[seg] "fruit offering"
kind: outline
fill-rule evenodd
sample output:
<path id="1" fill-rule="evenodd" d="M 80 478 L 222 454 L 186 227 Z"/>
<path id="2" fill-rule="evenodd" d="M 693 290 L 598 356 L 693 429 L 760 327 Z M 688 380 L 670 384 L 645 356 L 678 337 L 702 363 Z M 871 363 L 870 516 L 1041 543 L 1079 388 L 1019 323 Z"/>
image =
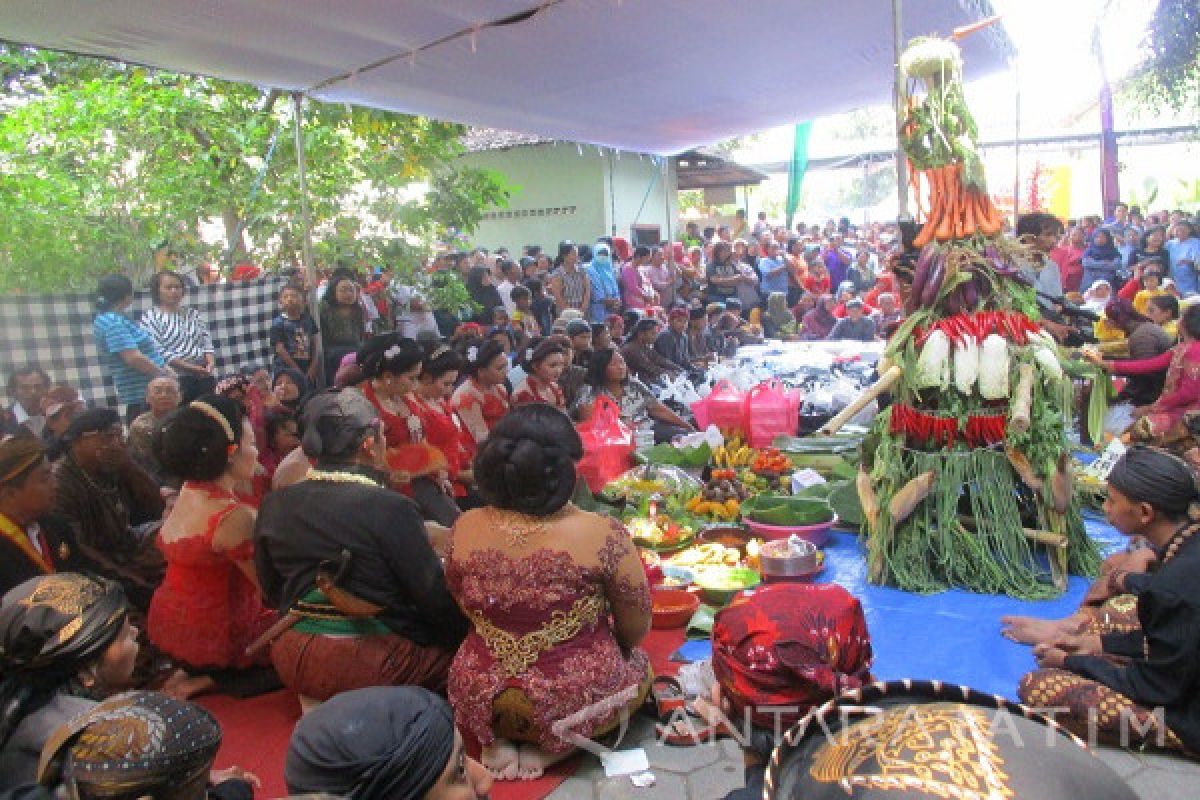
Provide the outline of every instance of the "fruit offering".
<path id="1" fill-rule="evenodd" d="M 760 474 L 777 475 L 792 471 L 793 467 L 792 461 L 777 448 L 767 448 L 758 452 L 751 463 L 751 469 L 755 472 Z"/>
<path id="2" fill-rule="evenodd" d="M 699 516 L 706 516 L 725 521 L 732 521 L 738 517 L 741 503 L 749 496 L 749 491 L 736 477 L 732 470 L 714 470 L 712 476 L 701 492 L 694 496 L 685 503 L 686 510 Z M 718 477 L 719 474 L 728 477 Z"/>
<path id="3" fill-rule="evenodd" d="M 736 436 L 732 438 L 727 438 L 725 444 L 713 450 L 713 465 L 719 468 L 739 467 L 749 465 L 755 457 L 756 451 L 748 446 Z"/>
<path id="4" fill-rule="evenodd" d="M 669 559 L 667 563 L 673 566 L 684 567 L 714 566 L 718 565 L 735 566 L 740 562 L 740 552 L 735 548 L 727 547 L 718 543 L 703 543 L 686 549 L 678 553 Z"/>

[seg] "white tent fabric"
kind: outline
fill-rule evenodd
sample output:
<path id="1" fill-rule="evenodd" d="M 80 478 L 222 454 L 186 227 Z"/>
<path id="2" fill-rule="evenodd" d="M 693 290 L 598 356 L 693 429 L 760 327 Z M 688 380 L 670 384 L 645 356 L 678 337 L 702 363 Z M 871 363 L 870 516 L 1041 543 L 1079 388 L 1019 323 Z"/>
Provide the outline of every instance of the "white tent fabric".
<path id="1" fill-rule="evenodd" d="M 892 89 L 892 4 L 884 0 L 506 0 L 6 0 L 0 4 L 0 37 L 7 40 L 307 93 L 318 100 L 350 103 L 648 153 L 672 154 L 738 134 L 890 100 Z M 991 15 L 989 0 L 909 0 L 904 5 L 904 37 L 927 33 L 949 34 L 953 28 Z M 995 26 L 964 43 L 968 79 L 1004 66 L 1008 39 Z"/>

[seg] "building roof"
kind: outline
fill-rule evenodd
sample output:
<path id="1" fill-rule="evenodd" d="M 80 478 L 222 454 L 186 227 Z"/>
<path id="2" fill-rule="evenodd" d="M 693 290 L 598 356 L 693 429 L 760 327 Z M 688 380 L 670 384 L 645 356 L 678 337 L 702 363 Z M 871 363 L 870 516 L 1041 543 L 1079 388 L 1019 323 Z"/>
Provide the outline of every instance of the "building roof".
<path id="1" fill-rule="evenodd" d="M 732 187 L 748 185 L 756 185 L 767 179 L 767 174 L 755 168 L 739 164 L 708 148 L 697 148 L 675 156 L 678 188 L 682 190 Z"/>
<path id="2" fill-rule="evenodd" d="M 549 143 L 556 141 L 542 136 L 490 128 L 476 127 L 470 127 L 462 138 L 462 142 L 467 152 L 483 152 L 505 150 L 520 147 Z"/>

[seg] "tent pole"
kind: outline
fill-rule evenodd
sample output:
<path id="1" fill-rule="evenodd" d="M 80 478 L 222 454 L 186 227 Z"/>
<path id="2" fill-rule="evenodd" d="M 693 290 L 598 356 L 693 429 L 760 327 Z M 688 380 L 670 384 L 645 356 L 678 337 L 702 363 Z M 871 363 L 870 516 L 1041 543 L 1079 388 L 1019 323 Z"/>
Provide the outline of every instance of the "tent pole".
<path id="1" fill-rule="evenodd" d="M 302 223 L 302 254 L 305 264 L 305 281 L 309 290 L 308 298 L 310 313 L 315 313 L 318 301 L 318 278 L 312 244 L 306 170 L 305 150 L 302 126 L 303 118 L 303 94 L 297 91 L 292 93 L 294 117 L 294 131 Z M 313 357 L 319 365 L 324 363 L 324 346 L 320 337 L 317 337 Z M 323 370 L 318 370 L 317 380 L 320 385 L 327 386 L 333 384 L 333 376 L 322 376 Z"/>
<path id="2" fill-rule="evenodd" d="M 669 157 L 662 155 L 662 180 L 665 208 L 665 230 L 666 256 L 669 264 L 674 264 L 673 236 L 672 227 L 671 200 L 672 188 L 669 184 Z"/>
<path id="3" fill-rule="evenodd" d="M 1019 63 L 1014 54 L 1013 65 L 1015 93 L 1014 99 L 1014 164 L 1013 205 L 1013 218 L 1012 222 L 1015 230 L 1020 206 L 1020 154 L 1021 106 L 1020 78 Z"/>
<path id="4" fill-rule="evenodd" d="M 302 126 L 303 116 L 303 96 L 301 92 L 292 92 L 294 115 L 294 133 L 300 195 L 300 200 L 302 223 L 302 254 L 305 265 L 306 281 L 315 295 L 317 283 L 317 272 L 313 254 L 306 173 L 305 149 Z"/>
<path id="5" fill-rule="evenodd" d="M 896 163 L 898 202 L 898 218 L 905 218 L 909 217 L 908 196 L 908 166 L 906 157 L 899 144 L 898 135 L 903 119 L 902 100 L 905 94 L 905 81 L 900 65 L 900 57 L 903 49 L 902 18 L 902 0 L 892 0 L 892 17 L 894 56 L 894 110 L 897 134 Z"/>

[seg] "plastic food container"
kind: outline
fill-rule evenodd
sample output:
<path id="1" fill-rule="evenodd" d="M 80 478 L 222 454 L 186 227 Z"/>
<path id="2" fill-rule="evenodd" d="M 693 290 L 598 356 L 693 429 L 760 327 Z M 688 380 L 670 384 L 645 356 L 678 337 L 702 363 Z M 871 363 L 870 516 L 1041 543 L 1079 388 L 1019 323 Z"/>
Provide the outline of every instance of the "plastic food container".
<path id="1" fill-rule="evenodd" d="M 796 537 L 787 539 L 767 542 L 762 547 L 760 555 L 761 571 L 765 581 L 775 581 L 804 580 L 812 577 L 823 569 L 824 558 L 820 550 L 811 542 L 806 539 Z"/>

